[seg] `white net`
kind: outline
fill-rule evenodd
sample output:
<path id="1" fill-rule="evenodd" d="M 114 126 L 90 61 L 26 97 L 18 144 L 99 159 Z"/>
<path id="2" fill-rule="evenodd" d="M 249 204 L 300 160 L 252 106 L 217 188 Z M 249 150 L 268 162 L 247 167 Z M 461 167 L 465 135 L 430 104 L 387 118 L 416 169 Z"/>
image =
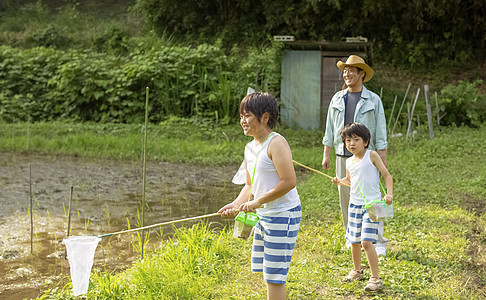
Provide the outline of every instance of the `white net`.
<path id="1" fill-rule="evenodd" d="M 63 240 L 63 242 L 66 246 L 67 256 L 70 266 L 70 271 L 73 288 L 73 294 L 76 296 L 87 293 L 88 289 L 90 273 L 93 263 L 95 250 L 98 244 L 101 239 L 99 237 L 89 236 L 72 236 Z"/>

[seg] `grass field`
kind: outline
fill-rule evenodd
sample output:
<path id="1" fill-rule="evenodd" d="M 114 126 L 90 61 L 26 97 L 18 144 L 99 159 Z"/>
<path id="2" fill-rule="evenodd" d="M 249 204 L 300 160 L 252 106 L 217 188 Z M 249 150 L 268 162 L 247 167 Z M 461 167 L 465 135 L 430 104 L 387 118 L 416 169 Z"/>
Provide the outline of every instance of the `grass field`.
<path id="1" fill-rule="evenodd" d="M 372 295 L 363 291 L 365 281 L 343 285 L 341 280 L 352 267 L 350 252 L 344 247 L 344 232 L 341 223 L 336 189 L 325 176 L 310 173 L 307 180 L 297 184 L 303 207 L 303 219 L 288 279 L 288 299 L 351 299 L 358 298 L 389 299 L 484 299 L 486 295 L 486 162 L 480 158 L 486 150 L 486 130 L 480 129 L 460 128 L 443 128 L 436 130 L 435 139 L 430 141 L 425 134 L 410 141 L 400 138 L 391 139 L 388 156 L 389 169 L 394 178 L 394 203 L 395 217 L 385 227 L 385 237 L 390 239 L 387 256 L 380 258 L 380 271 L 385 283 L 384 291 Z M 221 232 L 213 232 L 203 223 L 190 228 L 181 229 L 171 240 L 162 241 L 159 249 L 124 272 L 117 274 L 108 274 L 98 270 L 92 274 L 88 299 L 261 299 L 265 297 L 265 285 L 260 274 L 252 274 L 249 269 L 252 243 L 234 239 L 230 228 Z M 40 124 L 3 124 L 0 136 L 0 151 L 35 151 L 49 154 L 111 157 L 115 159 L 140 159 L 141 138 L 141 125 L 115 125 L 44 123 Z M 215 166 L 229 162 L 240 162 L 244 145 L 248 141 L 237 125 L 222 127 L 205 124 L 194 125 L 189 121 L 177 120 L 148 127 L 148 157 L 153 160 L 182 161 Z M 320 142 L 322 133 L 318 131 L 300 131 L 278 128 L 291 144 L 294 159 L 318 170 L 322 153 Z M 69 286 L 47 291 L 40 299 L 73 299 Z M 364 258 L 366 279 L 370 276 Z"/>

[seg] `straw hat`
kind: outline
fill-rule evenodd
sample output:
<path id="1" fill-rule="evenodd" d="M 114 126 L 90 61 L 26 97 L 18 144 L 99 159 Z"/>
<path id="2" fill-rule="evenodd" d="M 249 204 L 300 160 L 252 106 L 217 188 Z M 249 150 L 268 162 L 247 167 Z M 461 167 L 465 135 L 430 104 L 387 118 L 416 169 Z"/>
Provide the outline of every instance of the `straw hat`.
<path id="1" fill-rule="evenodd" d="M 352 66 L 357 67 L 364 70 L 365 72 L 365 76 L 363 81 L 365 82 L 369 81 L 372 77 L 374 73 L 374 72 L 365 62 L 362 58 L 356 55 L 350 55 L 346 61 L 345 63 L 341 61 L 337 61 L 337 67 L 343 71 L 344 73 L 344 68 L 347 66 Z"/>

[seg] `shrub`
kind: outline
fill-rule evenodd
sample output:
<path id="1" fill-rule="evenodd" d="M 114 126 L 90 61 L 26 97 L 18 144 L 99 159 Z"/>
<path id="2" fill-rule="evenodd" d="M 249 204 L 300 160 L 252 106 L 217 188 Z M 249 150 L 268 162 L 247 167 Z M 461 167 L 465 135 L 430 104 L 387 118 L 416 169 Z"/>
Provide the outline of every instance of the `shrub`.
<path id="1" fill-rule="evenodd" d="M 440 111 L 444 114 L 441 123 L 445 125 L 449 125 L 454 124 L 459 126 L 462 125 L 478 127 L 483 122 L 486 120 L 486 99 L 482 96 L 481 96 L 477 87 L 478 85 L 482 84 L 482 80 L 477 80 L 471 83 L 460 80 L 458 85 L 447 85 L 441 90 L 440 105 Z"/>

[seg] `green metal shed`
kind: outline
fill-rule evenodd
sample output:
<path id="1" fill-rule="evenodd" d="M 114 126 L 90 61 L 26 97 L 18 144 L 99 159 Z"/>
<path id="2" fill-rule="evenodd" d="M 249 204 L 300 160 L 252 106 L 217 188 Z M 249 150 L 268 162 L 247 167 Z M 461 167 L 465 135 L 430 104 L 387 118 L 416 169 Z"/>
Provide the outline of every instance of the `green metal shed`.
<path id="1" fill-rule="evenodd" d="M 348 42 L 331 42 L 323 41 L 319 42 L 303 41 L 284 41 L 285 47 L 282 58 L 281 103 L 281 122 L 292 128 L 313 129 L 324 128 L 329 104 L 332 97 L 343 86 L 342 72 L 335 64 L 340 60 L 345 61 L 349 55 L 353 54 L 364 57 L 370 65 L 369 52 L 369 44 L 365 38 L 348 38 Z"/>

